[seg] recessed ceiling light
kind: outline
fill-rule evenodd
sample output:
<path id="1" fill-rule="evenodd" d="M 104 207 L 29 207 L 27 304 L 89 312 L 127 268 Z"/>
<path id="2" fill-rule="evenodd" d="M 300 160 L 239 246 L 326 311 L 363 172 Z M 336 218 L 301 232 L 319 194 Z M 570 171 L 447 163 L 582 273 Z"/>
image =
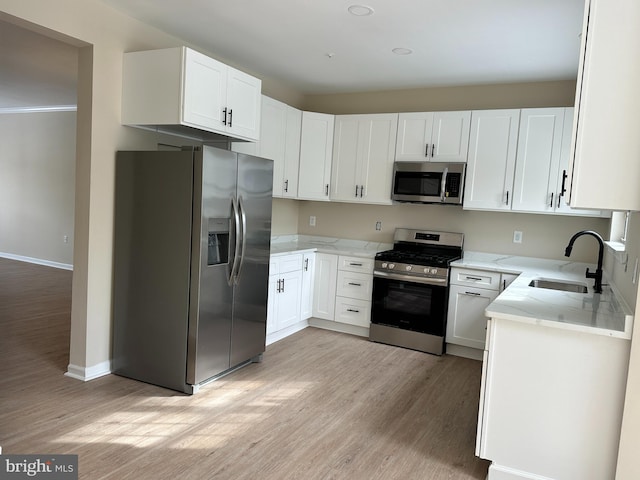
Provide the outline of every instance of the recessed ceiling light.
<path id="1" fill-rule="evenodd" d="M 406 48 L 396 48 L 392 49 L 392 51 L 394 54 L 401 55 L 409 55 L 413 53 L 414 52 L 410 49 Z"/>
<path id="2" fill-rule="evenodd" d="M 373 14 L 374 12 L 373 8 L 363 5 L 352 5 L 348 7 L 349 14 L 350 13 L 356 16 L 368 16 Z"/>

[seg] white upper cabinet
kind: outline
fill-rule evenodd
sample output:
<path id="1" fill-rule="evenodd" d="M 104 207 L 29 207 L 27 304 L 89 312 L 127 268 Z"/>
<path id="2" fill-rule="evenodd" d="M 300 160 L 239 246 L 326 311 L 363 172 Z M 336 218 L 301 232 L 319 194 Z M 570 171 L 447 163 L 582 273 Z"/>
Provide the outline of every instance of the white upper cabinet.
<path id="1" fill-rule="evenodd" d="M 468 209 L 499 210 L 510 210 L 512 199 L 520 110 L 495 110 L 473 111 L 472 116 L 467 169 L 463 208 Z"/>
<path id="2" fill-rule="evenodd" d="M 458 112 L 420 112 L 400 113 L 398 120 L 398 132 L 396 144 L 395 160 L 402 161 L 466 162 L 468 150 L 471 115 L 471 111 L 462 111 Z"/>
<path id="3" fill-rule="evenodd" d="M 318 200 L 329 201 L 331 168 L 335 116 L 331 115 L 312 112 L 302 112 L 302 125 L 300 151 L 300 163 L 298 179 L 298 198 L 306 200 Z"/>
<path id="4" fill-rule="evenodd" d="M 196 135 L 200 131 L 253 141 L 260 137 L 261 81 L 253 77 L 186 47 L 177 47 L 166 49 L 125 53 L 123 63 L 122 123 L 128 125 L 154 127 L 170 133 Z"/>
<path id="5" fill-rule="evenodd" d="M 260 140 L 254 143 L 246 142 L 233 142 L 232 150 L 237 152 L 260 156 L 274 161 L 273 174 L 273 197 L 296 198 L 297 192 L 302 112 L 290 106 L 266 96 L 262 96 Z"/>
<path id="6" fill-rule="evenodd" d="M 538 109 L 525 109 L 521 110 L 517 152 L 512 210 L 527 212 L 554 212 L 558 199 L 558 194 L 556 190 L 558 173 L 560 162 L 565 108 L 540 108 Z"/>
<path id="7" fill-rule="evenodd" d="M 576 97 L 576 112 L 573 129 L 574 143 L 570 158 L 573 169 L 570 179 L 570 203 L 572 207 L 616 210 L 640 210 L 640 189 L 638 185 L 640 173 L 640 97 L 638 90 L 640 79 L 640 2 L 636 0 L 586 0 Z"/>
<path id="8" fill-rule="evenodd" d="M 391 190 L 394 153 L 398 120 L 398 114 L 375 114 L 373 115 L 340 115 L 335 117 L 334 140 L 330 196 L 331 200 L 359 203 L 378 204 L 391 204 Z"/>

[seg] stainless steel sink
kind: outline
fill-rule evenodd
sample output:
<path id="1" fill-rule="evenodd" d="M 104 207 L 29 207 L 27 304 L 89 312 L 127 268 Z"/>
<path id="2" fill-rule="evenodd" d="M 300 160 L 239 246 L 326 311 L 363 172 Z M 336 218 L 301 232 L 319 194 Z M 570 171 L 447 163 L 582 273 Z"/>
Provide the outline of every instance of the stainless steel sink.
<path id="1" fill-rule="evenodd" d="M 549 289 L 562 291 L 576 293 L 589 293 L 586 285 L 579 283 L 575 283 L 558 280 L 544 279 L 533 279 L 529 284 L 530 287 Z"/>

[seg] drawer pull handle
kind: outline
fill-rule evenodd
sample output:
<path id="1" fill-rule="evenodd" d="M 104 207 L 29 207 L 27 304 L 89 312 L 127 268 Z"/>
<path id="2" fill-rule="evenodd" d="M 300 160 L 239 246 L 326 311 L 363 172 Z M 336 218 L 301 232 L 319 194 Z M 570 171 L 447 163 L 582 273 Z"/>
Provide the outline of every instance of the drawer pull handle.
<path id="1" fill-rule="evenodd" d="M 349 309 L 351 308 L 347 309 L 348 312 L 359 313 L 360 313 L 360 311 L 355 309 Z"/>
<path id="2" fill-rule="evenodd" d="M 468 280 L 481 281 L 484 279 L 477 277 L 473 277 L 467 276 L 466 279 Z"/>
<path id="3" fill-rule="evenodd" d="M 351 263 L 348 265 L 353 266 L 363 266 L 363 264 L 361 263 Z"/>
<path id="4" fill-rule="evenodd" d="M 464 291 L 465 295 L 478 296 L 482 295 L 480 293 L 472 292 Z"/>
<path id="5" fill-rule="evenodd" d="M 359 283 L 349 282 L 348 285 L 355 286 L 363 286 Z"/>

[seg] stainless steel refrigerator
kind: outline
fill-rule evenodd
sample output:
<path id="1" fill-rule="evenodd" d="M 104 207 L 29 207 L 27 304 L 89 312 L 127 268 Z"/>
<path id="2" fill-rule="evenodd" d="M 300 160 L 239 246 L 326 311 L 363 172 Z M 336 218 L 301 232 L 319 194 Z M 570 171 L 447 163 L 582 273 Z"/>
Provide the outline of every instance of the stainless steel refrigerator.
<path id="1" fill-rule="evenodd" d="M 114 244 L 113 373 L 188 393 L 194 393 L 202 383 L 252 361 L 260 361 L 265 348 L 269 257 L 270 247 L 273 161 L 206 146 L 182 151 L 119 151 L 116 161 L 115 230 Z"/>

